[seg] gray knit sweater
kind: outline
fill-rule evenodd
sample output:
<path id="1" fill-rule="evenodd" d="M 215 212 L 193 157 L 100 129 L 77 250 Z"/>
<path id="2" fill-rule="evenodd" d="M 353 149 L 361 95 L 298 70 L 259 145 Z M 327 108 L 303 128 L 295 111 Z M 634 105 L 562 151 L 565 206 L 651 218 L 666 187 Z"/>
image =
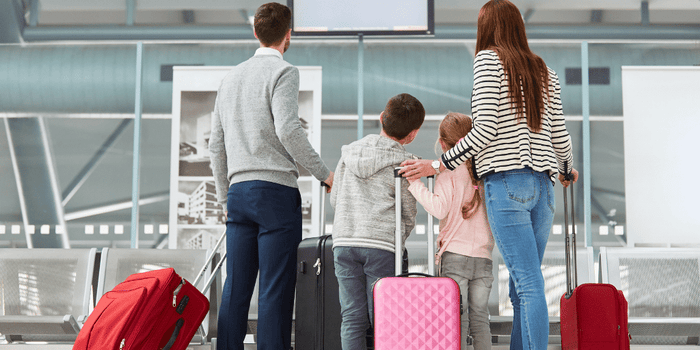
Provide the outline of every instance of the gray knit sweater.
<path id="1" fill-rule="evenodd" d="M 253 180 L 261 180 L 296 188 L 299 174 L 295 161 L 299 163 L 320 181 L 326 180 L 330 172 L 318 154 L 312 147 L 302 127 L 298 114 L 299 72 L 297 68 L 286 62 L 277 54 L 267 49 L 259 49 L 253 57 L 233 68 L 223 80 L 219 89 L 212 118 L 212 127 L 209 145 L 211 156 L 211 165 L 216 184 L 217 200 L 226 208 L 228 188 L 231 184 Z"/>
<path id="2" fill-rule="evenodd" d="M 335 210 L 333 229 L 333 247 L 343 246 L 373 248 L 395 252 L 394 240 L 396 224 L 395 199 L 395 179 L 393 173 L 394 168 L 407 159 L 418 158 L 406 151 L 401 144 L 386 137 L 374 134 L 342 147 L 340 159 L 336 169 L 331 195 L 331 203 Z M 415 226 L 416 200 L 408 190 L 409 182 L 402 178 L 402 218 L 403 244 Z"/>

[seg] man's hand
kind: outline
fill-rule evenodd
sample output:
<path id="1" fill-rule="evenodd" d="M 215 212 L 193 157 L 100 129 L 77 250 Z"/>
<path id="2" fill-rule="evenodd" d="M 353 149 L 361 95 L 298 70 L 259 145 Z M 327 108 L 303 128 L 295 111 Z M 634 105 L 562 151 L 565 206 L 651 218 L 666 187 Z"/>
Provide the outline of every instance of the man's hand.
<path id="1" fill-rule="evenodd" d="M 564 175 L 560 173 L 558 177 L 563 186 L 566 188 L 570 185 L 571 181 L 565 179 Z M 571 174 L 572 176 L 573 183 L 575 183 L 577 181 L 578 177 L 579 174 L 577 170 L 572 168 Z"/>
<path id="2" fill-rule="evenodd" d="M 328 185 L 327 190 L 326 188 L 327 193 L 330 193 L 333 185 L 334 173 L 335 172 L 331 171 L 330 174 L 327 179 L 323 181 L 324 183 Z"/>

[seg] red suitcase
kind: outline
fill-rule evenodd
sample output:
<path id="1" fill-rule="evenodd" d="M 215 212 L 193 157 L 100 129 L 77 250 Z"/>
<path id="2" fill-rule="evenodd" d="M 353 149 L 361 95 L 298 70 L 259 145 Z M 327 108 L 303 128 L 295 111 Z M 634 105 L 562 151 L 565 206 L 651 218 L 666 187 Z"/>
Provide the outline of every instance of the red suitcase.
<path id="1" fill-rule="evenodd" d="M 374 301 L 374 342 L 376 350 L 459 350 L 461 337 L 461 299 L 459 285 L 449 277 L 438 277 L 422 274 L 425 278 L 414 278 L 408 277 L 411 273 L 401 274 L 402 257 L 401 240 L 401 185 L 402 177 L 395 170 L 396 182 L 396 257 L 395 264 L 397 277 L 382 278 L 375 283 L 373 291 Z M 434 251 L 429 243 L 428 256 L 428 265 L 432 264 Z M 434 240 L 432 226 L 430 222 L 427 234 L 428 241 Z M 433 177 L 429 177 L 429 185 L 432 191 Z M 429 273 L 434 269 L 429 268 Z"/>
<path id="2" fill-rule="evenodd" d="M 576 274 L 576 237 L 575 232 L 570 233 L 568 220 L 567 195 L 565 187 L 564 194 L 566 267 L 567 291 L 560 299 L 560 320 L 561 346 L 562 350 L 630 350 L 630 337 L 628 331 L 628 304 L 622 292 L 611 284 L 593 283 L 587 283 L 577 287 Z M 573 185 L 570 185 L 572 202 L 571 211 L 571 224 L 575 231 L 573 200 Z"/>
<path id="3" fill-rule="evenodd" d="M 191 284 L 181 277 L 171 268 L 167 268 L 143 273 L 133 274 L 102 297 L 82 328 L 73 346 L 73 350 L 105 349 L 114 350 L 181 350 L 186 349 L 209 309 L 209 302 L 205 296 Z"/>

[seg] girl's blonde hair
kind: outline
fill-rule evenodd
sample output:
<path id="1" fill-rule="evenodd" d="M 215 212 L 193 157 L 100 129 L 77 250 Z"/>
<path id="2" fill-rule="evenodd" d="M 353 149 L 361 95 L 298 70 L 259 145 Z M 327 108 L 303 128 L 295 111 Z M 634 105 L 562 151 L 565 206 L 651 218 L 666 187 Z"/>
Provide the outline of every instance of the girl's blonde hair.
<path id="1" fill-rule="evenodd" d="M 457 144 L 459 140 L 467 135 L 472 128 L 472 119 L 468 116 L 464 114 L 453 112 L 449 112 L 442 121 L 439 126 L 439 137 L 450 150 Z M 462 215 L 464 219 L 470 218 L 476 211 L 482 201 L 481 189 L 483 185 L 481 181 L 476 181 L 472 159 L 468 159 L 465 163 L 467 167 L 471 182 L 479 187 L 475 192 L 471 200 L 464 203 L 462 207 Z"/>

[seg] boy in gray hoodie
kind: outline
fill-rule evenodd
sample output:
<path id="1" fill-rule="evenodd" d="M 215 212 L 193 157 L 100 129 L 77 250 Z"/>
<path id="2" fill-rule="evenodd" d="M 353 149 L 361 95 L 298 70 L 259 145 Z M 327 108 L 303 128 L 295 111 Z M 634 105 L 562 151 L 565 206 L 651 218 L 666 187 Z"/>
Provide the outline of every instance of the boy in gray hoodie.
<path id="1" fill-rule="evenodd" d="M 333 245 L 335 272 L 338 280 L 342 320 L 341 329 L 342 350 L 366 350 L 366 332 L 372 319 L 372 286 L 378 279 L 394 275 L 395 192 L 394 168 L 407 159 L 418 158 L 405 150 L 404 145 L 412 142 L 424 120 L 425 111 L 420 101 L 408 94 L 400 94 L 390 99 L 380 117 L 382 129 L 379 135 L 372 134 L 341 148 L 341 156 L 335 172 L 334 185 L 331 192 L 331 204 L 335 209 L 333 232 Z M 415 225 L 416 201 L 408 190 L 409 184 L 405 179 L 402 183 L 402 218 L 403 244 Z"/>

